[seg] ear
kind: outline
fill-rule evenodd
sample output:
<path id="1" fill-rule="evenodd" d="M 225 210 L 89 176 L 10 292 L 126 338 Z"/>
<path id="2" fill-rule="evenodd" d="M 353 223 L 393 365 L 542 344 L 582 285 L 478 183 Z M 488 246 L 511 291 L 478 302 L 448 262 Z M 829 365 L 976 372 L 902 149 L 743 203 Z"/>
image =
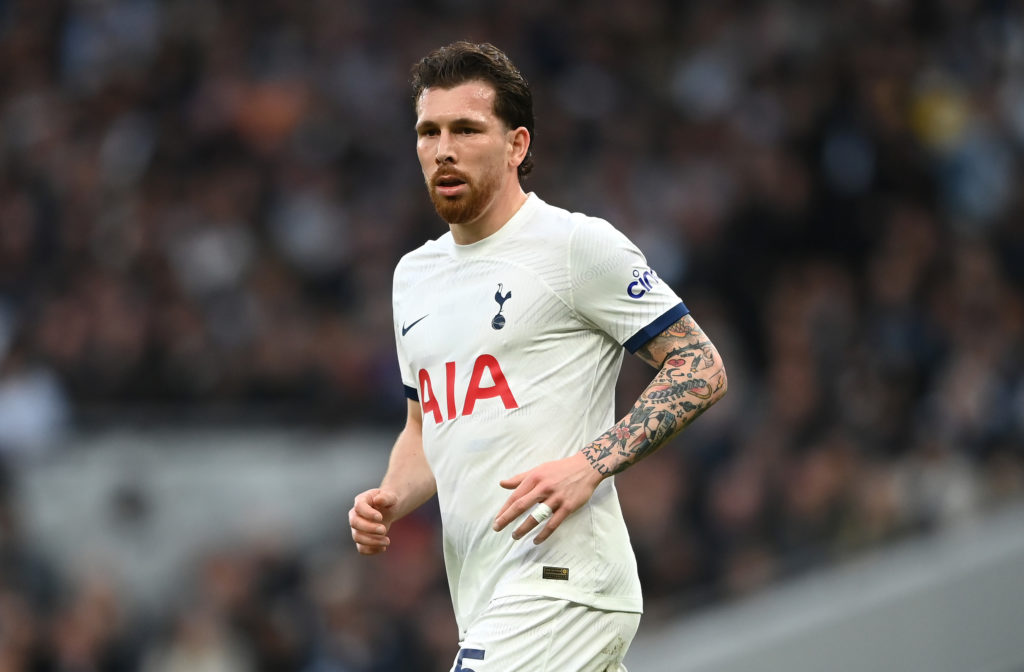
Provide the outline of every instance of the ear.
<path id="1" fill-rule="evenodd" d="M 529 131 L 524 127 L 519 127 L 510 131 L 509 154 L 509 164 L 513 167 L 517 168 L 524 161 L 530 146 L 531 138 Z"/>

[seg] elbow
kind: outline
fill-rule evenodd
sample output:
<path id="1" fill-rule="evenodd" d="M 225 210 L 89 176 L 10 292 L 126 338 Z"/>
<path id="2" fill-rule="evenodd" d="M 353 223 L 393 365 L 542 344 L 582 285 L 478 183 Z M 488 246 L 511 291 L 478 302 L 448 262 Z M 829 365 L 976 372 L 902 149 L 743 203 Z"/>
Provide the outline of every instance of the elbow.
<path id="1" fill-rule="evenodd" d="M 724 397 L 728 390 L 728 377 L 724 363 L 719 355 L 716 354 L 720 363 L 719 369 L 713 380 L 713 403 L 716 403 Z"/>

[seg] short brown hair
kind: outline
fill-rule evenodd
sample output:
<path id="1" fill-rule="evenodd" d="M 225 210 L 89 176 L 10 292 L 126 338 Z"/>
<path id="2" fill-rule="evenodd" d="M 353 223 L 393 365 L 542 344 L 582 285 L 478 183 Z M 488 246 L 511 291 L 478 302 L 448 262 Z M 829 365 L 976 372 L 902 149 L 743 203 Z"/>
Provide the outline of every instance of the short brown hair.
<path id="1" fill-rule="evenodd" d="M 496 92 L 494 114 L 512 129 L 523 127 L 528 131 L 532 140 L 534 133 L 534 120 L 532 94 L 528 83 L 505 53 L 489 43 L 478 44 L 465 41 L 458 41 L 438 49 L 426 56 L 413 66 L 411 81 L 414 105 L 418 103 L 421 94 L 426 88 L 437 87 L 448 89 L 472 80 L 483 80 L 492 85 Z M 518 167 L 518 175 L 524 178 L 533 168 L 532 141 L 525 158 Z"/>

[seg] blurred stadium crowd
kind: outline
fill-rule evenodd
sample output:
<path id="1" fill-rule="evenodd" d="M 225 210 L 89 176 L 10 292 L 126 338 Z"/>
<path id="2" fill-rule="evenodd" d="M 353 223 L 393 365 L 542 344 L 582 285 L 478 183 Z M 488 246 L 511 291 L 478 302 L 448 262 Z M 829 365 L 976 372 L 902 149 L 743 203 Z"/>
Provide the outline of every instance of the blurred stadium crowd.
<path id="1" fill-rule="evenodd" d="M 405 411 L 391 333 L 390 276 L 399 255 L 445 230 L 425 196 L 414 155 L 408 66 L 435 46 L 460 38 L 491 41 L 511 54 L 535 88 L 537 167 L 525 186 L 553 204 L 608 218 L 638 243 L 661 276 L 671 282 L 724 354 L 731 380 L 729 398 L 664 450 L 617 481 L 641 567 L 651 621 L 735 596 L 892 540 L 963 520 L 1024 492 L 1024 5 L 1006 0 L 664 1 L 532 3 L 376 0 L 0 0 L 0 443 L 14 484 L 20 458 L 45 451 L 59 458 L 61 432 L 84 423 L 117 422 L 158 408 L 167 422 L 279 410 L 282 421 L 398 426 Z M 396 526 L 394 549 L 374 562 L 355 557 L 341 528 L 319 549 L 269 545 L 213 550 L 181 583 L 182 603 L 161 614 L 140 614 L 109 578 L 66 580 L 21 537 L 9 486 L 0 518 L 0 670 L 274 670 L 387 672 L 448 669 L 456 638 L 430 510 Z M 651 373 L 627 361 L 620 392 L 624 404 L 635 397 Z"/>

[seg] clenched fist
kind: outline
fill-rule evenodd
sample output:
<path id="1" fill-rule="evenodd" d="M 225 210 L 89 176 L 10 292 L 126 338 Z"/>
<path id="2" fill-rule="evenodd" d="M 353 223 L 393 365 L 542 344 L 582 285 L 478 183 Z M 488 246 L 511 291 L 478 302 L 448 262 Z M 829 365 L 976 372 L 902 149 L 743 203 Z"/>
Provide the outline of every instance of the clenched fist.
<path id="1" fill-rule="evenodd" d="M 390 542 L 388 532 L 395 517 L 394 508 L 398 501 L 397 495 L 391 491 L 375 488 L 363 492 L 355 497 L 354 504 L 349 513 L 349 520 L 353 539 L 360 554 L 371 555 L 385 552 Z"/>

